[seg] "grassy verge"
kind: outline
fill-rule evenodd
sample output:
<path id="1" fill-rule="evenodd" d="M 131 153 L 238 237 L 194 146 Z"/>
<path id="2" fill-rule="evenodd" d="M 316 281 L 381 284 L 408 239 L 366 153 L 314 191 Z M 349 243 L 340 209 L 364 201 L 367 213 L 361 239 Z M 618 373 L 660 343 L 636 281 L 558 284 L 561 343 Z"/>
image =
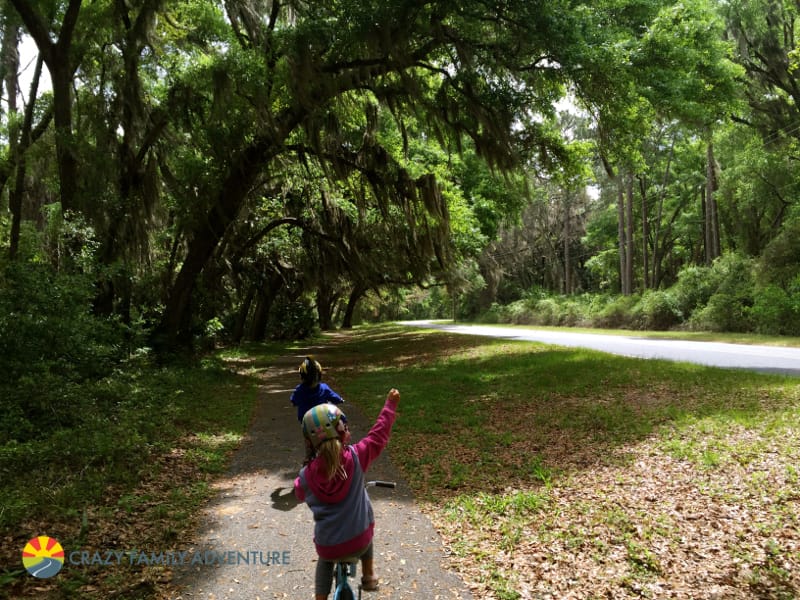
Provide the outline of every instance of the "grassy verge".
<path id="1" fill-rule="evenodd" d="M 359 329 L 349 343 L 331 348 L 325 359 L 338 390 L 370 414 L 378 413 L 387 389 L 398 386 L 402 394 L 401 412 L 391 444 L 391 454 L 423 501 L 453 553 L 454 566 L 487 597 L 508 600 L 529 597 L 590 597 L 793 598 L 800 595 L 800 383 L 795 379 L 658 361 L 641 361 L 594 352 L 390 327 Z"/>
<path id="2" fill-rule="evenodd" d="M 623 329 L 615 329 L 543 326 L 504 324 L 484 324 L 478 325 L 458 322 L 458 326 L 488 326 L 514 330 L 534 330 L 568 331 L 574 333 L 580 333 L 625 336 L 647 339 L 666 339 L 715 342 L 752 345 L 763 345 L 785 347 L 800 347 L 800 338 L 789 336 L 774 336 L 759 334 L 679 330 L 669 331 L 650 331 Z M 452 323 L 452 320 L 442 320 L 437 323 Z"/>
<path id="3" fill-rule="evenodd" d="M 164 575 L 162 567 L 131 567 L 119 581 L 107 574 L 121 570 L 89 565 L 65 568 L 56 578 L 36 579 L 27 575 L 21 561 L 21 551 L 29 539 L 42 534 L 57 539 L 64 548 L 144 549 L 167 552 L 179 544 L 184 533 L 191 529 L 198 507 L 211 495 L 210 482 L 226 465 L 231 451 L 237 446 L 249 422 L 257 392 L 258 374 L 275 354 L 283 352 L 282 346 L 261 346 L 248 352 L 222 352 L 197 364 L 160 368 L 147 364 L 134 365 L 102 381 L 89 384 L 81 391 L 84 398 L 70 427 L 44 432 L 36 439 L 23 444 L 10 442 L 0 447 L 0 471 L 4 479 L 0 494 L 0 529 L 4 540 L 0 557 L 0 597 L 97 598 L 146 598 Z"/>

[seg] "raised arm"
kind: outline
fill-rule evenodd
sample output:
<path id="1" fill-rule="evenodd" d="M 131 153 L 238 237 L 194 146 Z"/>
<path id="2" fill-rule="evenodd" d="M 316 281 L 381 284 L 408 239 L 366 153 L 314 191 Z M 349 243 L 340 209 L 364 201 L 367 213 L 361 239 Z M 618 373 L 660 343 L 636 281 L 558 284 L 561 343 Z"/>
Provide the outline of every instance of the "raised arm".
<path id="1" fill-rule="evenodd" d="M 400 394 L 398 390 L 392 389 L 388 394 L 384 405 L 375 423 L 366 436 L 353 446 L 356 451 L 363 470 L 366 471 L 371 463 L 379 456 L 388 443 L 391 433 L 392 426 L 396 417 L 396 409 L 400 399 Z"/>

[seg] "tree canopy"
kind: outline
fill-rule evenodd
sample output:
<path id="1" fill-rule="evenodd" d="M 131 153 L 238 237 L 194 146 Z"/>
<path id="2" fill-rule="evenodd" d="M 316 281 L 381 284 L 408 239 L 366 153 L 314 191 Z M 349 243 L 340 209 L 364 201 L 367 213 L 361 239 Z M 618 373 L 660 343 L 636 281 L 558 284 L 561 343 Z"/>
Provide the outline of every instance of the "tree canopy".
<path id="1" fill-rule="evenodd" d="M 794 42 L 785 35 L 795 23 L 793 8 L 769 3 L 766 22 L 755 23 L 761 4 L 655 0 L 583 2 L 513 0 L 499 3 L 339 0 L 318 5 L 292 0 L 142 0 L 134 2 L 63 0 L 11 0 L 3 9 L 4 130 L 0 190 L 8 208 L 7 244 L 11 261 L 40 260 L 43 252 L 20 238 L 58 226 L 64 251 L 46 257 L 58 270 L 81 270 L 94 280 L 93 312 L 143 323 L 152 343 L 167 346 L 184 343 L 219 320 L 235 337 L 263 337 L 270 315 L 312 295 L 320 324 L 350 323 L 355 305 L 365 296 L 414 285 L 463 289 L 464 275 L 490 263 L 479 257 L 504 228 L 520 222 L 524 207 L 552 190 L 560 200 L 560 261 L 566 260 L 567 291 L 586 286 L 582 261 L 571 260 L 592 213 L 584 211 L 590 167 L 603 167 L 595 181 L 605 204 L 625 195 L 602 193 L 611 184 L 634 200 L 631 182 L 637 178 L 642 201 L 629 212 L 647 223 L 637 257 L 632 233 L 623 247 L 650 286 L 669 279 L 667 264 L 682 243 L 678 227 L 697 182 L 681 197 L 678 166 L 696 160 L 693 176 L 709 182 L 702 200 L 724 225 L 728 213 L 716 207 L 715 189 L 727 189 L 712 152 L 711 137 L 730 123 L 747 123 L 762 131 L 792 131 Z M 49 73 L 52 89 L 21 92 L 17 52 L 22 35 L 35 41 L 40 68 Z M 557 106 L 566 98 L 587 114 L 579 130 L 565 127 Z M 706 157 L 674 152 L 692 146 L 693 136 L 707 140 Z M 606 252 L 615 232 L 609 231 L 594 252 Z M 91 260 L 74 261 L 75 253 L 91 254 Z"/>

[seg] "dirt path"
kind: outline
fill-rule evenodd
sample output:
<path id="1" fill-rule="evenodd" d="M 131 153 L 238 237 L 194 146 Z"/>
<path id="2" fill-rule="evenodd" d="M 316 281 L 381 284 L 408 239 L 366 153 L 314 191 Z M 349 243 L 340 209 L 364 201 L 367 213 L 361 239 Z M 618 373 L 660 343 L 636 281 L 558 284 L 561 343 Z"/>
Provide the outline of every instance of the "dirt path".
<path id="1" fill-rule="evenodd" d="M 209 600 L 263 600 L 281 598 L 301 599 L 313 597 L 313 577 L 316 559 L 312 541 L 313 525 L 310 512 L 306 506 L 295 502 L 292 486 L 303 459 L 303 450 L 295 411 L 288 400 L 292 390 L 299 381 L 296 370 L 307 350 L 283 357 L 263 373 L 264 381 L 249 434 L 233 458 L 229 471 L 217 484 L 217 497 L 205 508 L 202 526 L 189 550 L 191 556 L 204 556 L 210 564 L 199 564 L 176 573 L 174 581 L 181 591 L 171 596 L 172 600 L 204 599 Z M 396 490 L 370 488 L 370 494 L 376 514 L 375 555 L 381 589 L 376 593 L 364 593 L 365 600 L 426 598 L 431 599 L 472 599 L 460 577 L 444 568 L 445 549 L 439 536 L 426 516 L 418 510 L 409 489 L 390 461 L 391 441 L 389 448 L 369 469 L 368 478 L 398 481 Z M 355 441 L 365 434 L 371 425 L 352 404 L 344 404 Z"/>

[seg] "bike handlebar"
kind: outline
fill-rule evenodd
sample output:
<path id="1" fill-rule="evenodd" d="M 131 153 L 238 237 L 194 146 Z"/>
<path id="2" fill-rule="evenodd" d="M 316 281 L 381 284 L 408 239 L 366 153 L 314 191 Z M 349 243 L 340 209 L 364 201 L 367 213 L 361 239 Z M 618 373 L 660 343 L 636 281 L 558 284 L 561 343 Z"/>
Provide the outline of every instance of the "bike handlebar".
<path id="1" fill-rule="evenodd" d="M 374 487 L 395 488 L 397 482 L 376 480 L 377 481 L 368 481 L 366 484 L 367 487 Z"/>

